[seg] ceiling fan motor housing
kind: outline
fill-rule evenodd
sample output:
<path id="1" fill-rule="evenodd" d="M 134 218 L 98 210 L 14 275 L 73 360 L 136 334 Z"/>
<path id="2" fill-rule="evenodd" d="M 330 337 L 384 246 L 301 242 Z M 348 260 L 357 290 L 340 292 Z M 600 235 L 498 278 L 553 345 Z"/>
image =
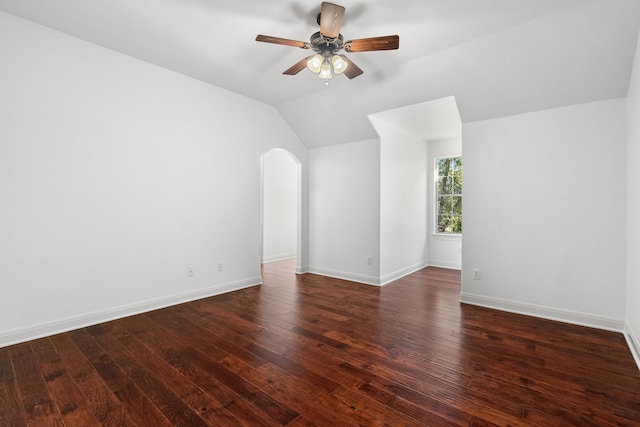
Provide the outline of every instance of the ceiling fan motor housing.
<path id="1" fill-rule="evenodd" d="M 310 41 L 312 50 L 324 56 L 331 55 L 340 50 L 344 48 L 344 39 L 341 33 L 337 38 L 330 38 L 326 37 L 319 32 L 315 32 L 310 38 Z"/>

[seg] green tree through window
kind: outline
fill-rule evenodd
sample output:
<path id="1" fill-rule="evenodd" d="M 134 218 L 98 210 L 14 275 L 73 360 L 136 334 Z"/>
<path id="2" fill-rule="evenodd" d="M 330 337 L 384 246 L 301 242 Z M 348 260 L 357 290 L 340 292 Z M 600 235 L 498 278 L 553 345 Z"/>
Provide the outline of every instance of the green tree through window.
<path id="1" fill-rule="evenodd" d="M 436 158 L 436 171 L 437 175 L 436 190 L 436 233 L 455 234 L 462 234 L 462 157 Z"/>

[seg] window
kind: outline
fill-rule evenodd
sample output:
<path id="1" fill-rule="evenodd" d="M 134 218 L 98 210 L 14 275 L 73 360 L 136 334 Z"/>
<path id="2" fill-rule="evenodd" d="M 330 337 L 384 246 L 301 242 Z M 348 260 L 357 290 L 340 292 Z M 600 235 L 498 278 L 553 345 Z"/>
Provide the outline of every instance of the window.
<path id="1" fill-rule="evenodd" d="M 445 157 L 435 159 L 436 187 L 436 211 L 435 232 L 446 234 L 462 234 L 462 157 Z"/>

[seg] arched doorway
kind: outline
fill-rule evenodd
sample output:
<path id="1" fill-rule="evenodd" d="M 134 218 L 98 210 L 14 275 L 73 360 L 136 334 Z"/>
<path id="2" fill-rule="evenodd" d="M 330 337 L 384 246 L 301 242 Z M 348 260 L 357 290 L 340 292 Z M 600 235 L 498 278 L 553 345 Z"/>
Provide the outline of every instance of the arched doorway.
<path id="1" fill-rule="evenodd" d="M 298 261 L 293 261 L 292 258 L 298 258 L 300 253 L 300 222 L 301 164 L 293 154 L 283 149 L 272 149 L 263 155 L 261 159 L 261 256 L 261 264 L 285 260 L 292 260 L 292 271 L 297 267 Z"/>

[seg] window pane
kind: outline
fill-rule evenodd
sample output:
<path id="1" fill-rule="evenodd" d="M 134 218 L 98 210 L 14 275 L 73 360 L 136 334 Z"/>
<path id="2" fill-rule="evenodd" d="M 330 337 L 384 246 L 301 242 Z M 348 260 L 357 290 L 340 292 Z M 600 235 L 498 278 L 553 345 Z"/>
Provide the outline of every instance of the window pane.
<path id="1" fill-rule="evenodd" d="M 443 216 L 438 216 L 438 224 L 437 231 L 440 233 L 445 233 L 448 225 L 450 221 L 450 217 L 442 215 Z"/>
<path id="2" fill-rule="evenodd" d="M 462 194 L 462 170 L 460 170 L 455 173 L 452 182 L 452 190 L 453 194 Z"/>
<path id="3" fill-rule="evenodd" d="M 438 159 L 437 162 L 438 172 L 439 176 L 444 176 L 449 175 L 450 171 L 451 158 L 441 158 L 443 159 Z"/>
<path id="4" fill-rule="evenodd" d="M 457 172 L 461 172 L 462 170 L 462 158 L 460 157 L 456 157 L 458 158 L 453 158 L 451 164 L 451 169 L 454 173 Z"/>
<path id="5" fill-rule="evenodd" d="M 444 199 L 443 197 L 439 197 L 437 200 L 437 204 L 436 211 L 438 216 L 439 216 L 445 213 L 445 204 Z"/>
<path id="6" fill-rule="evenodd" d="M 460 196 L 456 196 L 452 197 L 452 213 L 457 216 L 461 218 L 462 214 L 462 197 Z"/>
<path id="7" fill-rule="evenodd" d="M 451 215 L 455 214 L 455 211 L 454 210 L 456 202 L 458 198 L 453 196 L 449 196 L 446 202 L 448 206 L 448 213 L 453 214 Z"/>
<path id="8" fill-rule="evenodd" d="M 438 217 L 438 221 L 437 232 L 441 233 L 462 234 L 462 217 L 460 216 L 442 215 Z"/>
<path id="9" fill-rule="evenodd" d="M 450 196 L 441 196 L 438 200 L 438 215 L 450 215 L 454 214 L 454 197 Z"/>
<path id="10" fill-rule="evenodd" d="M 453 192 L 453 180 L 448 176 L 443 176 L 439 178 L 438 183 L 438 194 L 452 194 Z"/>
<path id="11" fill-rule="evenodd" d="M 450 226 L 448 232 L 450 233 L 461 234 L 462 232 L 462 217 L 460 216 L 455 216 L 451 218 Z"/>

